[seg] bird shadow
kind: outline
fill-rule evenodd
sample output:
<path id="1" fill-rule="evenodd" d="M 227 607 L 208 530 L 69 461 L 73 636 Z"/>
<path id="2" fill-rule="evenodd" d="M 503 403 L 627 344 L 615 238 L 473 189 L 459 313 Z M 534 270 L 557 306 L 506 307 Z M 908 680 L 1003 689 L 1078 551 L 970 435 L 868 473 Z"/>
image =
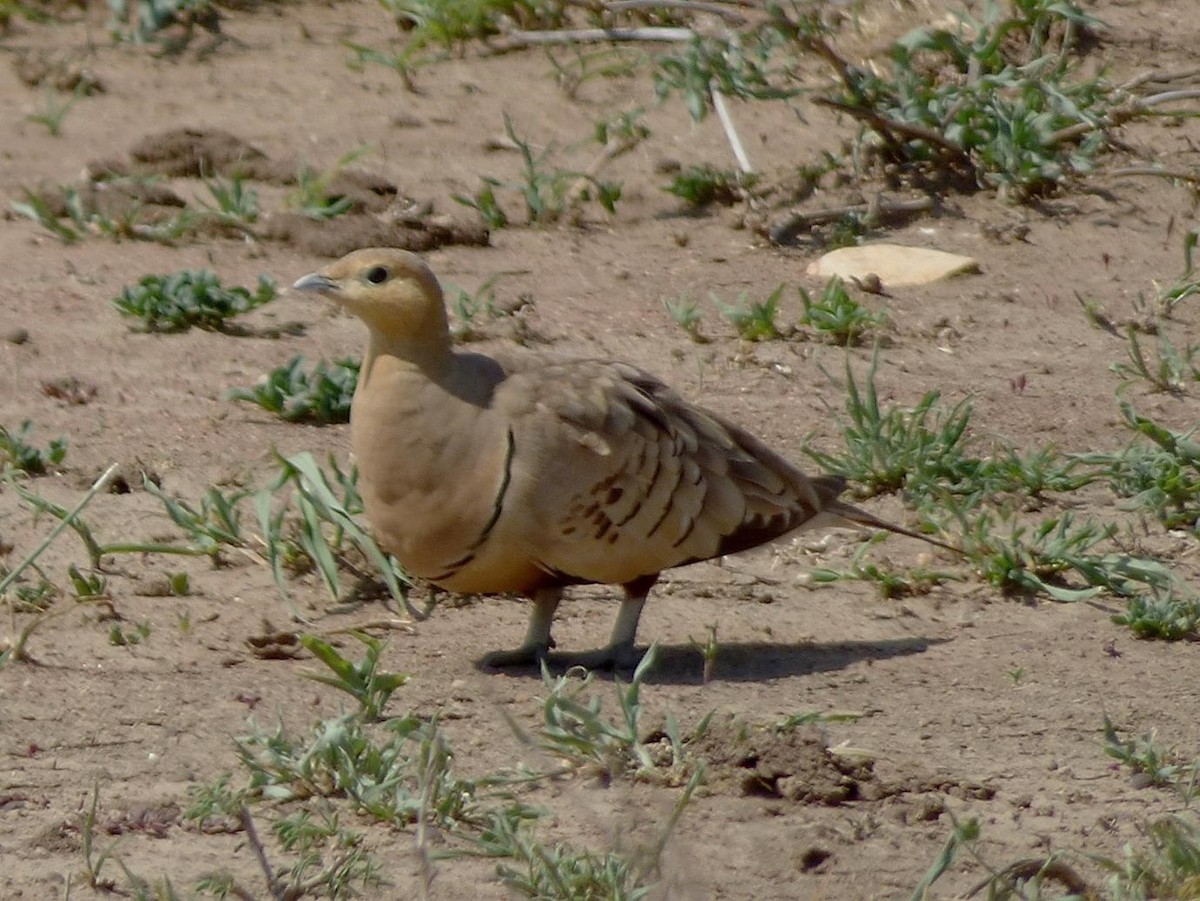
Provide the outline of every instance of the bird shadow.
<path id="1" fill-rule="evenodd" d="M 780 678 L 841 670 L 857 662 L 883 660 L 923 653 L 932 647 L 952 640 L 944 638 L 907 637 L 887 640 L 819 642 L 797 644 L 762 642 L 721 643 L 710 671 L 710 681 L 733 682 L 759 682 Z M 705 682 L 705 660 L 696 646 L 690 644 L 658 645 L 654 665 L 643 681 L 648 684 L 679 685 L 699 685 Z M 552 652 L 545 663 L 552 674 L 560 674 L 571 667 L 571 655 Z M 504 673 L 517 678 L 540 678 L 540 668 L 535 666 L 505 668 Z M 628 682 L 631 671 L 597 671 L 597 677 L 610 680 L 615 677 Z M 484 672 L 498 672 L 487 666 L 481 657 L 474 666 Z"/>

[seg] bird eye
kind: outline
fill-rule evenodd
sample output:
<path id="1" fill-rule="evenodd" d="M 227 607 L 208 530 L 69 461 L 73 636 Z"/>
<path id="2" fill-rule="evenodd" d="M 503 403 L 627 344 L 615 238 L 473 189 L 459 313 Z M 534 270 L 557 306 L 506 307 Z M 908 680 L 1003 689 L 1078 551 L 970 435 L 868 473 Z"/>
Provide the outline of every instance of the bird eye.
<path id="1" fill-rule="evenodd" d="M 376 285 L 381 284 L 387 280 L 389 273 L 385 266 L 375 266 L 368 270 L 365 276 L 369 282 Z"/>

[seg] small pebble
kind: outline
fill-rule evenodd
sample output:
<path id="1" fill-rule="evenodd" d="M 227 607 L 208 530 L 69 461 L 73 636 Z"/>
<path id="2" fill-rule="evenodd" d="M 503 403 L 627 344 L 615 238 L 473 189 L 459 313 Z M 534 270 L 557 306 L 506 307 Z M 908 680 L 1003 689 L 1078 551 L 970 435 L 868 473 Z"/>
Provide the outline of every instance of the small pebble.
<path id="1" fill-rule="evenodd" d="M 5 332 L 3 337 L 6 342 L 16 345 L 22 345 L 30 341 L 31 336 L 27 329 L 19 327 Z"/>

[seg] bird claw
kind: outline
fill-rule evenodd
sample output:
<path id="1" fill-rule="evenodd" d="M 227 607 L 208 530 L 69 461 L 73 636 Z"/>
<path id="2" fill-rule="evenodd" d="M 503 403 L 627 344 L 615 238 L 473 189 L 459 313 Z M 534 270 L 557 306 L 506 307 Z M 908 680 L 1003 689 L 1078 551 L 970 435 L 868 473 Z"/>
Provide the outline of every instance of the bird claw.
<path id="1" fill-rule="evenodd" d="M 574 653 L 555 653 L 551 659 L 554 663 L 569 667 L 576 666 L 591 670 L 600 670 L 621 673 L 632 673 L 641 661 L 643 655 L 631 644 L 611 645 L 591 651 Z"/>
<path id="2" fill-rule="evenodd" d="M 490 652 L 483 657 L 482 662 L 485 667 L 493 669 L 503 669 L 539 666 L 547 657 L 549 653 L 549 646 L 544 644 L 523 645 L 515 649 Z"/>

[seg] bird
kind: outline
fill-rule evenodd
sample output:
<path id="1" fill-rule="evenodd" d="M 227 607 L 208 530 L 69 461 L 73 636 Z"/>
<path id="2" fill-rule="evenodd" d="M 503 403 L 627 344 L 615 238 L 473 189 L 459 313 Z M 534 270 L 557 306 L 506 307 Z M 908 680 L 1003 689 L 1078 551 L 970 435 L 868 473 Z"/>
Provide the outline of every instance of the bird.
<path id="1" fill-rule="evenodd" d="M 363 321 L 368 338 L 351 410 L 351 446 L 358 468 L 364 512 L 380 544 L 412 575 L 443 589 L 466 594 L 521 594 L 533 601 L 527 632 L 519 648 L 486 654 L 481 662 L 492 669 L 540 664 L 551 654 L 552 621 L 566 588 L 581 584 L 616 584 L 624 591 L 609 643 L 593 651 L 553 658 L 589 668 L 632 669 L 640 658 L 634 642 L 647 595 L 664 570 L 745 551 L 802 529 L 853 526 L 885 529 L 958 552 L 948 544 L 896 525 L 840 499 L 847 482 L 837 475 L 807 475 L 749 431 L 716 413 L 689 402 L 659 378 L 630 364 L 605 359 L 567 358 L 525 349 L 483 355 L 454 346 L 440 282 L 421 256 L 395 248 L 359 249 L 293 283 L 293 290 L 323 296 Z"/>

